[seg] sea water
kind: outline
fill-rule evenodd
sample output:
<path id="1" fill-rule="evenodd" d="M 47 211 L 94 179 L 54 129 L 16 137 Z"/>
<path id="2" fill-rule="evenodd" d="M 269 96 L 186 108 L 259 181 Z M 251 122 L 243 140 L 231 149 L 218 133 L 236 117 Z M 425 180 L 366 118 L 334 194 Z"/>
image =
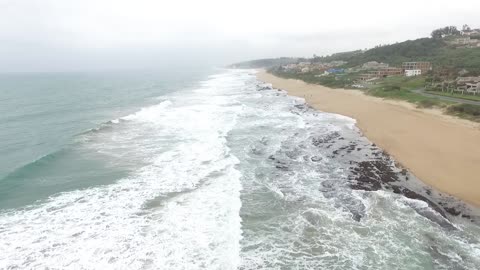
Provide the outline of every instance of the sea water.
<path id="1" fill-rule="evenodd" d="M 392 269 L 477 269 L 480 264 L 480 230 L 476 210 L 425 186 L 412 175 L 400 168 L 359 132 L 353 119 L 308 108 L 303 99 L 288 96 L 286 92 L 257 81 L 253 70 L 170 70 L 158 72 L 80 74 L 7 74 L 0 77 L 0 269 Z M 445 212 L 447 203 L 461 207 L 463 215 Z M 383 182 L 373 189 L 372 178 Z"/>

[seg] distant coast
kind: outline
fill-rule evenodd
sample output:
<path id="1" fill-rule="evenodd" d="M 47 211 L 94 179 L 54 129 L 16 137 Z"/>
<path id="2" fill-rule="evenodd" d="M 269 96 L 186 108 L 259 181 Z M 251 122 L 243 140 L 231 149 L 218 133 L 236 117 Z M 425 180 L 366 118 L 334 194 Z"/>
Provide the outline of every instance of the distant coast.
<path id="1" fill-rule="evenodd" d="M 420 109 L 406 102 L 391 101 L 365 95 L 360 91 L 352 90 L 332 89 L 324 86 L 308 84 L 299 80 L 279 78 L 262 70 L 257 75 L 258 80 L 272 84 L 276 88 L 286 90 L 291 95 L 305 98 L 306 102 L 313 107 L 320 110 L 348 116 L 357 120 L 357 125 L 364 134 L 373 142 L 385 150 L 420 179 L 429 185 L 443 192 L 450 194 L 476 206 L 480 206 L 480 124 L 444 115 L 439 110 Z"/>

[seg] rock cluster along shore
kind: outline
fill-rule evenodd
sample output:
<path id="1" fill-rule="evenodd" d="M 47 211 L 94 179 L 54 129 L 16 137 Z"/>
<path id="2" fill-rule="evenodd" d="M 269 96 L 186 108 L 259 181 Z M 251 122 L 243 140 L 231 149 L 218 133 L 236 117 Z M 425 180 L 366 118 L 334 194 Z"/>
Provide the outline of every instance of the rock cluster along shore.
<path id="1" fill-rule="evenodd" d="M 348 135 L 336 131 L 311 137 L 310 142 L 313 147 L 319 151 L 318 155 L 309 155 L 304 157 L 304 162 L 318 163 L 322 167 L 322 155 L 337 162 L 342 163 L 350 170 L 346 185 L 351 189 L 369 192 L 381 190 L 401 195 L 409 199 L 424 201 L 428 207 L 420 207 L 414 203 L 409 204 L 416 212 L 447 229 L 455 229 L 450 221 L 455 218 L 463 218 L 480 225 L 480 217 L 478 211 L 454 197 L 440 192 L 428 186 L 418 179 L 411 173 L 393 160 L 388 153 L 366 139 L 359 130 L 354 130 L 352 134 Z M 338 205 L 351 213 L 354 220 L 360 221 L 365 214 L 365 206 L 353 201 L 341 201 Z M 272 155 L 268 157 L 276 169 L 287 173 L 294 170 L 290 162 L 296 159 L 285 153 L 286 159 Z M 333 198 L 338 195 L 335 191 L 346 183 L 331 180 L 322 181 L 324 196 Z M 317 110 L 305 103 L 293 105 L 291 112 L 300 115 L 307 113 L 319 114 Z M 257 84 L 257 91 L 279 90 L 266 83 Z M 352 136 L 347 138 L 343 136 Z"/>
<path id="2" fill-rule="evenodd" d="M 450 221 L 452 218 L 459 217 L 467 219 L 480 225 L 480 220 L 479 216 L 473 213 L 472 208 L 454 197 L 437 191 L 426 185 L 409 172 L 409 171 L 398 164 L 383 150 L 371 142 L 342 137 L 338 132 L 333 132 L 321 137 L 314 137 L 311 142 L 314 146 L 322 148 L 330 151 L 329 158 L 341 160 L 341 162 L 348 163 L 350 172 L 348 186 L 354 190 L 373 191 L 382 190 L 399 194 L 408 198 L 425 202 L 432 211 L 429 211 L 412 206 L 418 213 L 446 228 L 450 229 L 454 228 Z M 359 131 L 357 137 L 362 137 Z"/>
<path id="3" fill-rule="evenodd" d="M 349 186 L 355 190 L 373 191 L 382 190 L 390 191 L 396 194 L 400 194 L 410 199 L 420 200 L 428 204 L 430 208 L 447 220 L 449 220 L 453 217 L 460 217 L 465 218 L 473 222 L 479 222 L 478 217 L 473 216 L 469 208 L 463 203 L 451 196 L 433 190 L 426 186 L 398 164 L 394 164 L 394 162 L 386 152 L 378 148 L 373 143 L 370 148 L 373 156 L 363 161 L 351 161 L 352 166 L 350 168 Z M 414 209 L 420 214 L 445 227 L 452 228 L 451 224 L 427 212 Z M 362 151 L 353 143 L 346 147 L 342 147 L 332 151 L 332 155 L 339 155 L 339 151 L 343 151 L 349 154 L 355 151 Z"/>

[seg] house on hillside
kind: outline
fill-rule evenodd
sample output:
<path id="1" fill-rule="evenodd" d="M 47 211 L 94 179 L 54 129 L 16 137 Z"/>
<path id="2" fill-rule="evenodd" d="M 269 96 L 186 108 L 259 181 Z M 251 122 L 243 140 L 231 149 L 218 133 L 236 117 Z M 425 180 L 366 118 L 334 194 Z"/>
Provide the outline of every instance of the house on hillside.
<path id="1" fill-rule="evenodd" d="M 407 77 L 418 76 L 422 74 L 422 71 L 419 69 L 415 69 L 417 70 L 405 70 L 405 76 Z"/>
<path id="2" fill-rule="evenodd" d="M 463 36 L 454 39 L 451 41 L 447 43 L 449 44 L 458 47 L 475 47 L 480 46 L 480 40 L 478 39 L 473 39 L 469 36 Z"/>
<path id="3" fill-rule="evenodd" d="M 377 74 L 367 73 L 363 73 L 365 74 L 361 74 L 358 79 L 361 81 L 366 81 L 366 82 L 378 79 L 379 78 L 375 75 Z"/>
<path id="4" fill-rule="evenodd" d="M 299 62 L 298 65 L 300 67 L 306 67 L 311 65 L 311 63 L 309 62 Z"/>
<path id="5" fill-rule="evenodd" d="M 457 84 L 462 85 L 468 83 L 476 83 L 480 82 L 480 76 L 478 77 L 458 77 L 456 80 Z"/>
<path id="6" fill-rule="evenodd" d="M 402 69 L 406 71 L 409 70 L 421 70 L 422 75 L 423 74 L 425 74 L 429 71 L 432 70 L 432 64 L 429 62 L 404 62 L 402 65 Z"/>
<path id="7" fill-rule="evenodd" d="M 471 36 L 480 35 L 480 29 L 467 29 L 469 30 L 465 30 L 461 31 L 461 35 L 464 36 Z"/>
<path id="8" fill-rule="evenodd" d="M 325 71 L 326 74 L 340 74 L 345 72 L 345 70 L 340 68 L 336 69 L 338 68 L 332 68 Z"/>
<path id="9" fill-rule="evenodd" d="M 470 43 L 471 41 L 471 40 L 470 36 L 464 36 L 466 37 L 461 37 L 454 39 L 451 43 L 455 45 L 466 45 Z"/>
<path id="10" fill-rule="evenodd" d="M 364 81 L 368 81 L 380 78 L 391 76 L 399 75 L 403 75 L 404 73 L 403 69 L 394 67 L 387 67 L 389 68 L 384 68 L 376 70 L 369 71 L 366 73 L 360 75 L 359 80 Z"/>
<path id="11" fill-rule="evenodd" d="M 297 69 L 297 64 L 290 64 L 282 66 L 283 69 L 287 71 L 292 71 Z"/>
<path id="12" fill-rule="evenodd" d="M 300 72 L 301 70 L 301 73 L 306 73 L 310 72 L 310 68 L 308 67 L 305 67 L 301 68 Z"/>
<path id="13" fill-rule="evenodd" d="M 377 70 L 369 72 L 374 74 L 378 77 L 384 77 L 397 75 L 401 75 L 403 74 L 403 70 L 401 68 L 391 67 L 387 67 L 389 68 L 384 68 Z"/>
<path id="14" fill-rule="evenodd" d="M 458 71 L 458 75 L 463 76 L 469 73 L 469 71 L 465 69 L 461 69 L 463 70 Z"/>

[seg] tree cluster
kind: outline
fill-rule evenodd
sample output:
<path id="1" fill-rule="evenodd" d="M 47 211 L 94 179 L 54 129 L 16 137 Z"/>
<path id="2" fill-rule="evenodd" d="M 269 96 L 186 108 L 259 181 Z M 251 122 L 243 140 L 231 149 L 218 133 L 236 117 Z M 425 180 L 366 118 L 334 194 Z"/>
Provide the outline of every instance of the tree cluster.
<path id="1" fill-rule="evenodd" d="M 459 35 L 460 33 L 456 26 L 445 26 L 447 27 L 440 28 L 433 31 L 432 32 L 431 34 L 432 38 L 437 39 L 439 39 L 448 36 L 455 35 Z"/>

